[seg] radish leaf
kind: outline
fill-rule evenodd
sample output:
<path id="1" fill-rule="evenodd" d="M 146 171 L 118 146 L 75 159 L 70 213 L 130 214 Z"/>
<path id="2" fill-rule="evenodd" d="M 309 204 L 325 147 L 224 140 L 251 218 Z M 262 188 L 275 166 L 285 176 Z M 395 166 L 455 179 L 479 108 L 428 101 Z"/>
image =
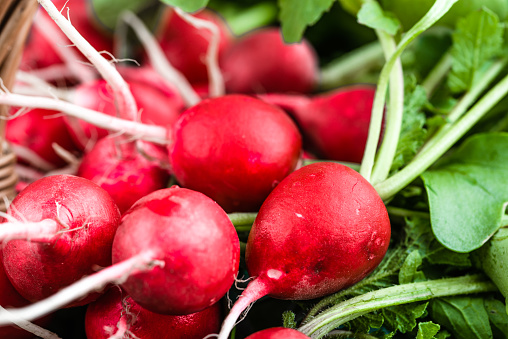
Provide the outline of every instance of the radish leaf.
<path id="1" fill-rule="evenodd" d="M 502 183 L 508 182 L 508 133 L 492 133 L 490 134 L 479 134 L 467 139 L 459 149 L 450 157 L 439 164 L 435 169 L 427 171 L 422 175 L 429 200 L 432 229 L 438 241 L 446 247 L 457 252 L 469 252 L 478 248 L 489 239 L 500 226 L 506 203 L 508 199 L 508 186 Z"/>
<path id="2" fill-rule="evenodd" d="M 375 1 L 366 1 L 363 5 L 358 13 L 358 22 L 371 28 L 384 30 L 386 32 L 391 35 L 395 35 L 401 26 L 399 20 L 392 14 L 388 12 L 384 12 L 379 3 Z"/>
<path id="3" fill-rule="evenodd" d="M 465 91 L 471 88 L 474 83 L 480 69 L 484 65 L 486 61 L 500 53 L 502 49 L 503 37 L 503 29 L 496 14 L 487 9 L 480 11 L 473 11 L 466 17 L 460 19 L 457 23 L 457 30 L 452 34 L 453 43 L 451 52 L 453 57 L 452 71 L 448 79 L 448 84 L 453 92 L 458 92 Z"/>
<path id="4" fill-rule="evenodd" d="M 285 41 L 290 42 L 296 42 L 301 40 L 306 27 L 315 23 L 320 19 L 324 12 L 328 11 L 331 7 L 335 0 L 302 0 L 297 2 L 290 0 L 279 0 L 281 27 L 282 25 L 282 31 Z"/>

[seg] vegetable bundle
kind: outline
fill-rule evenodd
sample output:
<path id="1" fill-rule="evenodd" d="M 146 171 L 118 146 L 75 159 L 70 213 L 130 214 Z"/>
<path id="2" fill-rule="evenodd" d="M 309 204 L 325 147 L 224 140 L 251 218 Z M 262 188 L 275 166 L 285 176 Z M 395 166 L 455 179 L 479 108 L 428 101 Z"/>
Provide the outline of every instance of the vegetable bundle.
<path id="1" fill-rule="evenodd" d="M 0 104 L 9 107 L 5 137 L 18 159 L 18 195 L 9 205 L 0 228 L 1 255 L 0 332 L 11 338 L 160 338 L 392 338 L 505 338 L 508 331 L 507 227 L 508 142 L 506 29 L 508 6 L 504 1 L 445 0 L 427 1 L 303 1 L 298 6 L 289 1 L 265 2 L 217 0 L 178 1 L 41 0 L 12 90 L 2 86 Z"/>

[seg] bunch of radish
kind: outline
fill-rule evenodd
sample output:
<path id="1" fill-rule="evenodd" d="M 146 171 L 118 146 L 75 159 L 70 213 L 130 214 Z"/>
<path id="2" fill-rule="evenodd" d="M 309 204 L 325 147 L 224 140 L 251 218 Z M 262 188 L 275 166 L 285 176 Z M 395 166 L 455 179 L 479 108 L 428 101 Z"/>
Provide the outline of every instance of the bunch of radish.
<path id="1" fill-rule="evenodd" d="M 139 68 L 113 66 L 80 35 L 80 27 L 65 19 L 51 1 L 41 0 L 41 16 L 49 16 L 96 69 L 91 76 L 75 69 L 78 80 L 74 88 L 51 88 L 58 98 L 35 96 L 44 92 L 28 79 L 19 89 L 34 91 L 29 95 L 0 92 L 0 103 L 33 110 L 12 115 L 11 126 L 25 119 L 30 128 L 46 122 L 58 122 L 40 110 L 51 110 L 58 115 L 61 133 L 49 133 L 44 150 L 29 142 L 30 130 L 19 127 L 25 138 L 11 136 L 7 139 L 41 158 L 38 169 L 39 175 L 27 176 L 27 186 L 12 203 L 0 230 L 6 274 L 18 292 L 34 304 L 0 310 L 0 326 L 7 326 L 13 316 L 30 322 L 64 307 L 89 304 L 86 319 L 87 338 L 161 337 L 163 331 L 170 338 L 199 338 L 220 331 L 219 338 L 227 338 L 241 313 L 256 300 L 264 296 L 291 300 L 316 299 L 349 286 L 366 277 L 382 260 L 390 240 L 390 224 L 385 205 L 373 187 L 359 173 L 341 164 L 326 162 L 301 167 L 303 148 L 310 149 L 320 156 L 343 161 L 359 162 L 363 153 L 374 89 L 365 85 L 324 95 L 311 95 L 319 83 L 317 55 L 308 42 L 287 46 L 278 28 L 266 28 L 235 38 L 221 19 L 208 10 L 192 16 L 175 9 L 165 10 L 160 30 L 146 44 L 157 42 L 154 51 L 148 51 Z M 240 239 L 227 213 L 258 212 L 246 245 L 245 260 L 252 281 L 223 321 L 220 303 L 237 278 L 240 262 Z M 68 175 L 53 172 L 64 164 L 54 153 L 55 143 L 79 159 Z M 275 328 L 248 338 L 306 338 L 299 331 Z M 340 130 L 349 132 L 332 144 L 329 140 Z M 74 6 L 84 6 L 81 0 L 69 0 L 71 19 Z M 95 226 L 102 212 L 109 226 Z M 202 96 L 194 92 L 203 85 L 211 87 Z M 204 57 L 215 50 L 215 64 Z M 212 23 L 217 28 L 208 30 L 199 26 Z M 224 78 L 212 76 L 214 66 Z M 291 62 L 301 64 L 301 68 L 287 67 Z M 353 139 L 363 140 L 352 147 Z"/>

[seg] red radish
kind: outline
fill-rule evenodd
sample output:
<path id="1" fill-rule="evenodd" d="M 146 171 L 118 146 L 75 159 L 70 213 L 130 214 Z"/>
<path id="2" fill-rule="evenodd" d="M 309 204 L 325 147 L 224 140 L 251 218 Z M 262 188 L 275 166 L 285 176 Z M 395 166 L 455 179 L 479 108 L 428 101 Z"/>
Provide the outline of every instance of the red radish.
<path id="1" fill-rule="evenodd" d="M 240 252 L 239 241 L 236 231 L 226 213 L 213 201 L 201 193 L 174 186 L 170 188 L 156 191 L 139 200 L 124 214 L 113 243 L 113 264 L 122 261 L 148 250 L 153 251 L 155 257 L 165 263 L 163 268 L 156 268 L 151 271 L 131 275 L 122 286 L 139 305 L 151 311 L 165 314 L 182 315 L 198 312 L 212 305 L 225 295 L 233 283 L 238 270 Z"/>
<path id="2" fill-rule="evenodd" d="M 6 128 L 6 138 L 14 147 L 19 160 L 44 170 L 49 170 L 55 168 L 64 166 L 67 162 L 56 153 L 52 145 L 54 142 L 64 149 L 72 153 L 79 151 L 67 129 L 64 119 L 59 112 L 46 110 L 34 109 L 7 121 Z M 30 150 L 30 154 L 26 153 Z M 33 158 L 41 158 L 39 160 Z"/>
<path id="3" fill-rule="evenodd" d="M 58 231 L 44 235 L 37 234 L 4 243 L 3 252 L 3 261 L 6 272 L 15 288 L 22 296 L 31 301 L 44 299 L 66 286 L 93 272 L 99 267 L 111 265 L 111 248 L 120 217 L 119 209 L 107 192 L 87 179 L 66 175 L 56 175 L 40 179 L 26 187 L 12 202 L 9 209 L 9 215 L 24 222 L 40 222 L 44 220 L 57 226 Z M 76 305 L 87 303 L 98 296 L 96 295 L 77 302 Z M 8 224 L 0 224 L 0 230 Z"/>
<path id="4" fill-rule="evenodd" d="M 308 143 L 308 147 L 321 158 L 333 160 L 361 163 L 367 139 L 372 108 L 376 87 L 369 85 L 355 85 L 345 87 L 329 92 L 310 97 L 299 95 L 269 94 L 260 96 L 261 99 L 272 104 L 277 105 L 285 110 L 294 118 L 301 129 L 304 139 L 304 143 Z"/>
<path id="5" fill-rule="evenodd" d="M 141 76 L 137 81 L 133 80 L 128 82 L 131 91 L 140 111 L 139 120 L 145 123 L 163 126 L 172 126 L 177 119 L 184 106 L 182 99 L 169 87 L 164 85 L 159 78 L 155 77 L 149 78 L 152 72 L 140 70 L 143 73 L 135 72 Z M 115 104 L 115 98 L 108 83 L 104 80 L 99 80 L 82 84 L 75 89 L 70 99 L 74 103 L 79 106 L 99 111 L 112 116 L 117 116 L 117 108 Z M 108 131 L 81 120 L 76 120 L 71 117 L 65 117 L 65 120 L 75 142 L 83 149 L 87 146 L 88 142 L 100 139 L 107 135 Z M 128 70 L 128 78 L 134 78 L 133 71 Z"/>
<path id="6" fill-rule="evenodd" d="M 163 14 L 160 26 L 156 33 L 156 37 L 169 62 L 186 77 L 189 82 L 194 83 L 208 83 L 208 71 L 205 62 L 205 57 L 210 42 L 211 32 L 205 29 L 199 29 L 190 24 L 177 15 L 173 9 L 168 8 Z M 224 20 L 216 13 L 211 10 L 205 9 L 193 15 L 198 18 L 210 21 L 216 24 L 220 32 L 220 42 L 218 48 L 219 58 L 229 46 L 233 40 L 233 36 Z"/>
<path id="7" fill-rule="evenodd" d="M 123 216 L 113 242 L 113 265 L 68 286 L 46 299 L 24 308 L 8 310 L 10 315 L 31 320 L 51 312 L 93 291 L 99 290 L 111 283 L 120 284 L 137 304 L 148 310 L 158 313 L 177 315 L 189 314 L 201 311 L 217 302 L 228 291 L 235 279 L 239 267 L 240 247 L 238 236 L 234 227 L 227 214 L 213 200 L 198 192 L 174 186 L 169 188 L 156 191 L 137 201 Z M 0 326 L 9 323 L 10 319 L 0 308 Z"/>
<path id="8" fill-rule="evenodd" d="M 2 258 L 2 254 L 0 251 L 0 306 L 5 308 L 10 307 L 22 307 L 30 303 L 16 291 L 9 280 L 4 270 Z M 29 339 L 34 337 L 34 334 L 14 326 L 4 326 L 0 328 L 0 338 L 17 339 Z M 37 323 L 43 326 L 47 324 L 51 317 L 45 317 L 40 320 Z"/>
<path id="9" fill-rule="evenodd" d="M 258 99 L 243 95 L 229 95 L 221 97 L 206 99 L 182 113 L 174 128 L 170 130 L 168 150 L 173 174 L 182 186 L 202 192 L 216 201 L 227 211 L 256 211 L 274 187 L 297 166 L 301 152 L 301 137 L 296 126 L 283 111 Z"/>
<path id="10" fill-rule="evenodd" d="M 265 295 L 280 299 L 300 300 L 317 298 L 337 291 L 358 282 L 370 273 L 381 261 L 389 245 L 391 230 L 387 211 L 383 202 L 371 184 L 358 173 L 344 165 L 333 163 L 323 162 L 305 166 L 294 172 L 281 182 L 270 194 L 261 207 L 250 232 L 246 249 L 246 262 L 250 277 L 254 278 L 238 300 L 223 324 L 219 339 L 226 338 L 243 310 L 256 300 Z"/>
<path id="11" fill-rule="evenodd" d="M 77 175 L 93 181 L 108 192 L 113 198 L 122 214 L 139 199 L 156 190 L 167 187 L 170 175 L 167 169 L 161 168 L 161 162 L 167 162 L 167 154 L 158 146 L 145 142 L 128 142 L 122 138 L 105 138 L 98 141 L 82 159 L 77 171 Z"/>
<path id="12" fill-rule="evenodd" d="M 70 9 L 68 13 L 71 21 L 73 25 L 97 51 L 113 52 L 113 43 L 112 34 L 106 30 L 98 23 L 91 7 L 91 2 L 86 0 L 54 0 L 53 3 L 59 10 L 65 6 Z M 45 27 L 40 27 L 35 23 L 24 50 L 20 68 L 24 70 L 30 70 L 44 68 L 63 63 L 63 61 L 57 50 L 60 48 L 71 48 L 68 46 L 73 44 L 67 40 L 67 45 L 57 45 L 52 40 L 48 40 L 45 34 L 41 30 Z M 41 16 L 49 17 L 44 10 L 40 10 L 35 18 L 35 22 L 39 22 Z M 67 16 L 66 8 L 62 13 Z"/>
<path id="13" fill-rule="evenodd" d="M 255 333 L 248 336 L 246 339 L 309 339 L 309 337 L 302 333 L 298 331 L 293 329 L 280 327 L 274 328 L 269 328 Z"/>
<path id="14" fill-rule="evenodd" d="M 255 93 L 278 92 L 290 92 L 307 93 L 311 91 L 317 86 L 319 74 L 317 55 L 311 45 L 305 40 L 299 43 L 291 44 L 286 44 L 283 40 L 280 29 L 275 27 L 254 30 L 240 38 L 225 52 L 221 62 L 221 67 L 223 71 L 227 91 L 231 93 Z"/>
<path id="15" fill-rule="evenodd" d="M 95 302 L 88 305 L 85 318 L 85 326 L 87 339 L 109 339 L 114 333 L 118 336 L 148 339 L 201 339 L 211 333 L 215 333 L 219 330 L 222 317 L 220 304 L 217 303 L 199 312 L 181 316 L 163 315 L 151 312 L 139 306 L 124 292 L 117 288 L 112 288 Z"/>

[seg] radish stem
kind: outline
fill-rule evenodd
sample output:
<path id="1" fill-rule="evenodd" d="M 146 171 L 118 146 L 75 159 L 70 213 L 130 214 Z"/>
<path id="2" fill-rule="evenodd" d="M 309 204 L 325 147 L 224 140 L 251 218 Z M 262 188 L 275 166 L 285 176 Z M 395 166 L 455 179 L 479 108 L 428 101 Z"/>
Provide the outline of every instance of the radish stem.
<path id="1" fill-rule="evenodd" d="M 90 69 L 82 63 L 82 59 L 74 49 L 68 43 L 70 42 L 58 27 L 50 20 L 46 16 L 39 13 L 34 20 L 34 28 L 38 30 L 44 37 L 47 41 L 51 43 L 55 51 L 61 58 L 72 73 L 82 82 L 88 82 L 92 81 L 97 77 L 94 71 Z"/>
<path id="2" fill-rule="evenodd" d="M 113 131 L 126 133 L 135 137 L 138 137 L 144 140 L 165 145 L 168 141 L 166 136 L 167 130 L 161 126 L 149 125 L 114 117 L 89 109 L 85 108 L 63 101 L 49 98 L 26 96 L 4 92 L 0 92 L 0 104 L 17 107 L 40 108 L 59 111 L 69 115 L 93 124 L 98 127 L 104 128 Z"/>
<path id="3" fill-rule="evenodd" d="M 161 48 L 151 33 L 140 19 L 130 11 L 124 11 L 122 15 L 122 19 L 131 26 L 146 50 L 152 65 L 157 72 L 167 81 L 176 86 L 187 106 L 192 106 L 196 104 L 201 100 L 188 81 L 183 75 L 170 64 Z"/>
<path id="4" fill-rule="evenodd" d="M 71 285 L 66 287 L 49 297 L 43 300 L 21 308 L 0 310 L 0 326 L 5 325 L 10 325 L 12 316 L 24 319 L 30 321 L 48 314 L 63 307 L 76 300 L 93 292 L 100 291 L 109 284 L 120 284 L 126 281 L 130 275 L 142 271 L 150 270 L 157 266 L 161 266 L 162 262 L 155 260 L 153 252 L 147 251 L 139 254 L 131 258 L 106 268 L 94 274 L 84 278 Z"/>
<path id="5" fill-rule="evenodd" d="M 27 222 L 17 221 L 19 222 L 11 221 L 2 223 L 0 230 L 0 243 L 16 239 L 24 239 L 29 241 L 42 242 L 50 242 L 53 237 L 57 234 L 61 227 L 57 222 L 51 219 L 45 219 L 38 222 Z"/>
<path id="6" fill-rule="evenodd" d="M 91 46 L 62 14 L 58 10 L 50 0 L 37 0 L 60 28 L 90 62 L 96 67 L 98 71 L 111 87 L 113 91 L 117 104 L 118 111 L 120 116 L 133 121 L 137 118 L 137 105 L 132 95 L 126 82 L 114 67 L 98 52 Z"/>
<path id="7" fill-rule="evenodd" d="M 58 335 L 43 328 L 37 325 L 20 318 L 12 315 L 1 306 L 0 307 L 0 311 L 4 313 L 7 317 L 10 317 L 10 321 L 19 327 L 41 338 L 46 339 L 61 339 Z"/>
<path id="8" fill-rule="evenodd" d="M 211 37 L 206 55 L 206 61 L 210 85 L 209 83 L 210 97 L 217 97 L 225 94 L 225 86 L 223 77 L 219 66 L 218 59 L 220 39 L 220 31 L 216 24 L 210 21 L 201 19 L 186 13 L 179 8 L 175 7 L 174 10 L 181 18 L 196 28 L 201 29 L 208 29 L 211 33 Z"/>

